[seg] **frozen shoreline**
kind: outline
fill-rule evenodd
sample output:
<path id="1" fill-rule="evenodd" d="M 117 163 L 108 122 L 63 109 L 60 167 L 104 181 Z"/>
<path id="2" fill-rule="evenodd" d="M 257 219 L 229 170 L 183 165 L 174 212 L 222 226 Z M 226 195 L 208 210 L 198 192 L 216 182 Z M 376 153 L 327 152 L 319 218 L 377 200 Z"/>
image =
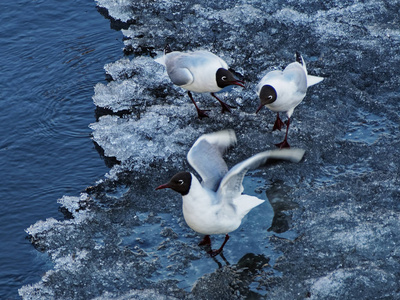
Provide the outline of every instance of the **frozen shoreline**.
<path id="1" fill-rule="evenodd" d="M 399 5 L 378 1 L 343 3 L 336 1 L 325 3 L 288 2 L 236 1 L 234 5 L 226 3 L 219 7 L 203 0 L 196 4 L 175 0 L 157 4 L 146 2 L 130 5 L 125 1 L 105 1 L 97 1 L 115 19 L 133 24 L 129 29 L 123 29 L 125 48 L 136 54 L 105 66 L 110 82 L 96 85 L 93 100 L 96 105 L 114 112 L 100 117 L 91 127 L 94 141 L 104 150 L 104 154 L 119 161 L 106 178 L 80 197 L 63 198 L 63 204 L 74 218 L 63 222 L 38 222 L 28 230 L 36 247 L 49 254 L 55 265 L 37 285 L 23 287 L 19 292 L 24 299 L 69 298 L 127 299 L 134 297 L 163 299 L 178 298 L 204 299 L 209 298 L 231 299 L 255 296 L 276 299 L 387 299 L 400 297 L 398 264 L 400 259 L 397 243 L 400 239 L 399 204 L 400 193 L 399 164 L 398 66 L 400 62 L 400 32 L 395 25 L 399 23 Z M 271 132 L 274 115 L 266 110 L 254 115 L 258 102 L 253 87 L 267 70 L 282 67 L 292 61 L 295 49 L 302 53 L 310 74 L 326 77 L 323 83 L 309 89 L 305 101 L 294 111 L 290 137 L 290 145 L 307 149 L 305 160 L 299 165 L 283 164 L 275 165 L 256 173 L 260 190 L 271 198 L 276 195 L 296 204 L 284 213 L 290 217 L 289 228 L 293 236 L 269 232 L 272 216 L 262 220 L 268 209 L 249 214 L 244 227 L 235 233 L 236 239 L 224 253 L 231 264 L 219 267 L 196 246 L 198 236 L 187 228 L 181 216 L 180 199 L 174 195 L 154 192 L 154 187 L 179 170 L 189 168 L 185 157 L 190 145 L 203 133 L 228 128 L 235 129 L 239 144 L 225 156 L 230 165 L 257 152 L 272 148 L 283 136 L 283 132 Z M 211 109 L 210 118 L 198 121 L 194 108 L 183 91 L 169 83 L 164 70 L 151 58 L 162 50 L 167 41 L 177 50 L 208 49 L 223 57 L 248 82 L 245 90 L 235 88 L 221 95 L 227 102 L 238 107 L 229 114 L 220 115 L 218 106 L 208 95 L 196 95 L 196 101 Z M 200 274 L 194 286 L 184 286 Z M 197 271 L 203 264 L 210 272 Z M 276 189 L 284 190 L 284 197 L 276 194 Z M 280 256 L 269 262 L 272 255 Z"/>

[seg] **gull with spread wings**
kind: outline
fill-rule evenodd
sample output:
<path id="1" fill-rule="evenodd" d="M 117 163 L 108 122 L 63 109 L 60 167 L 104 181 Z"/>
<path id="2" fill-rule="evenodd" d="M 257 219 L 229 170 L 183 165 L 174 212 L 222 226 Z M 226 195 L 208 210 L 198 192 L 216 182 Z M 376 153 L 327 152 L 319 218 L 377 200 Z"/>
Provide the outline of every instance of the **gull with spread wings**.
<path id="1" fill-rule="evenodd" d="M 156 190 L 169 188 L 181 194 L 183 199 L 183 212 L 184 218 L 189 227 L 195 231 L 205 235 L 200 245 L 211 244 L 209 235 L 216 234 L 225 234 L 225 240 L 220 248 L 209 252 L 210 256 L 216 256 L 221 252 L 229 238 L 228 234 L 239 227 L 243 218 L 250 210 L 264 202 L 256 197 L 242 194 L 244 189 L 242 183 L 244 177 L 247 171 L 258 167 L 266 163 L 269 159 L 299 162 L 302 158 L 305 151 L 301 149 L 286 149 L 261 152 L 237 164 L 229 170 L 222 156 L 226 149 L 236 143 L 236 136 L 233 130 L 225 130 L 200 136 L 189 151 L 187 158 L 190 164 L 202 178 L 202 183 L 191 172 L 181 172 L 173 176 L 168 183 L 158 186 Z"/>

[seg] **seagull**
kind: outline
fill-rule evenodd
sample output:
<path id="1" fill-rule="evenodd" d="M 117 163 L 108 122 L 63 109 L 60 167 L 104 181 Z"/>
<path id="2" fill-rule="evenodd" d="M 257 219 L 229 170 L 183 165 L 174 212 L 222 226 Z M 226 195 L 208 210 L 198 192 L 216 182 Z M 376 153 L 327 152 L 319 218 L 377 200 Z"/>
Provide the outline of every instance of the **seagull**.
<path id="1" fill-rule="evenodd" d="M 277 70 L 272 71 L 266 74 L 257 85 L 256 89 L 260 99 L 260 105 L 255 113 L 258 113 L 265 104 L 272 111 L 277 112 L 277 117 L 272 130 L 280 130 L 284 124 L 279 117 L 279 112 L 286 112 L 288 118 L 285 138 L 281 143 L 275 144 L 280 148 L 290 148 L 287 138 L 290 122 L 290 118 L 293 113 L 295 107 L 301 103 L 305 96 L 308 87 L 320 82 L 325 78 L 309 75 L 308 75 L 305 62 L 300 54 L 297 51 L 295 55 L 296 61 L 288 65 L 283 71 Z"/>
<path id="2" fill-rule="evenodd" d="M 247 171 L 258 167 L 266 163 L 270 159 L 280 159 L 298 162 L 302 159 L 305 151 L 301 149 L 286 149 L 261 152 L 237 164 L 229 170 L 222 156 L 226 149 L 236 143 L 236 136 L 234 130 L 224 130 L 204 135 L 199 137 L 190 150 L 187 155 L 188 162 L 202 178 L 202 183 L 191 172 L 180 172 L 173 176 L 168 183 L 158 186 L 155 190 L 169 188 L 181 194 L 183 201 L 182 205 L 184 218 L 188 226 L 195 231 L 206 236 L 198 245 L 211 245 L 210 235 L 217 234 L 225 234 L 225 239 L 219 250 L 212 250 L 207 252 L 213 257 L 221 253 L 229 238 L 228 234 L 239 227 L 244 216 L 253 208 L 265 202 L 257 197 L 242 194 L 244 189 L 242 183 L 244 177 Z"/>
<path id="3" fill-rule="evenodd" d="M 172 51 L 168 44 L 164 50 L 164 55 L 160 58 L 156 59 L 156 62 L 163 64 L 166 68 L 168 76 L 174 84 L 187 90 L 190 98 L 196 108 L 199 118 L 208 117 L 206 110 L 199 109 L 193 98 L 191 91 L 202 93 L 209 92 L 221 105 L 222 109 L 221 113 L 230 112 L 230 108 L 234 108 L 219 99 L 214 93 L 217 92 L 230 85 L 236 85 L 244 87 L 244 81 L 239 80 L 234 77 L 233 73 L 229 71 L 227 63 L 219 57 L 208 51 L 181 52 L 177 51 Z"/>

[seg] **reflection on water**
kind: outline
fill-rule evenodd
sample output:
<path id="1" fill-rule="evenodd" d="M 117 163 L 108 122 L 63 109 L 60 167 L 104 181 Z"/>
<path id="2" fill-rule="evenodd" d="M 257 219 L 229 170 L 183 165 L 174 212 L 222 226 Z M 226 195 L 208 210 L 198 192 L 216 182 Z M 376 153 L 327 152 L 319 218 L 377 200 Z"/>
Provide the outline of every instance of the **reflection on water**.
<path id="1" fill-rule="evenodd" d="M 290 228 L 291 216 L 284 211 L 286 211 L 294 209 L 298 207 L 297 203 L 292 201 L 288 196 L 292 188 L 286 185 L 285 185 L 283 181 L 278 180 L 272 183 L 270 187 L 266 190 L 266 194 L 274 212 L 274 215 L 271 226 L 267 231 L 272 231 L 276 233 L 282 233 L 288 231 Z"/>

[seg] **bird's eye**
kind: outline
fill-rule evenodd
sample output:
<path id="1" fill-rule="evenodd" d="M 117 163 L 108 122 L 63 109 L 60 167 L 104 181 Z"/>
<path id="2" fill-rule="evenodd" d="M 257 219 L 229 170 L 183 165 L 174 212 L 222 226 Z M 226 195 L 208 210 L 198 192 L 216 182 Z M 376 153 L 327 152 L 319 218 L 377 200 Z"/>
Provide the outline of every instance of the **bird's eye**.
<path id="1" fill-rule="evenodd" d="M 184 181 L 182 180 L 178 180 L 178 184 L 181 185 L 183 185 Z"/>
<path id="2" fill-rule="evenodd" d="M 269 95 L 268 98 L 270 100 L 274 97 L 271 95 Z"/>
<path id="3" fill-rule="evenodd" d="M 227 77 L 226 76 L 222 76 L 221 79 L 222 81 L 226 81 Z"/>

